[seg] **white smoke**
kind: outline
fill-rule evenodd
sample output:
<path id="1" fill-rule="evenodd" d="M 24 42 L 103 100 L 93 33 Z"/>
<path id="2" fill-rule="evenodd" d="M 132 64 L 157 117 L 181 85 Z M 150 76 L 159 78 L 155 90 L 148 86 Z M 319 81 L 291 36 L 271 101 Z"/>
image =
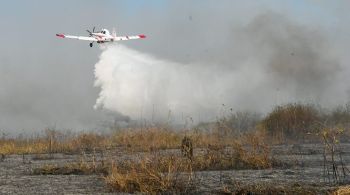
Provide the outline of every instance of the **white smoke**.
<path id="1" fill-rule="evenodd" d="M 200 64 L 181 64 L 157 59 L 151 56 L 131 49 L 121 45 L 112 45 L 104 48 L 99 61 L 95 67 L 95 86 L 101 88 L 100 94 L 96 102 L 95 108 L 102 108 L 121 113 L 135 119 L 158 120 L 169 120 L 169 116 L 174 122 L 183 122 L 184 118 L 191 117 L 197 122 L 204 121 L 213 120 L 223 112 L 222 104 L 227 110 L 232 107 L 236 109 L 248 109 L 257 110 L 259 104 L 266 105 L 266 101 L 271 102 L 268 98 L 270 94 L 262 94 L 258 97 L 250 94 L 266 81 L 266 76 L 262 70 L 257 68 L 252 70 L 251 68 L 256 62 L 250 61 L 234 71 L 230 71 L 217 65 L 207 66 L 203 66 Z"/>
<path id="2" fill-rule="evenodd" d="M 173 62 L 169 60 L 163 60 L 121 45 L 110 45 L 103 49 L 99 62 L 95 65 L 95 86 L 101 89 L 95 108 L 102 108 L 121 113 L 137 120 L 170 120 L 180 122 L 190 115 L 196 122 L 210 121 L 221 115 L 224 110 L 247 110 L 261 112 L 268 112 L 274 105 L 293 102 L 308 102 L 329 106 L 339 105 L 347 101 L 347 78 L 340 72 L 347 71 L 340 63 L 335 52 L 321 32 L 316 33 L 283 17 L 273 14 L 268 14 L 257 17 L 245 27 L 232 32 L 234 36 L 234 44 L 229 37 L 223 37 L 227 43 L 209 53 L 189 62 Z M 184 50 L 190 49 L 184 46 Z"/>
<path id="3" fill-rule="evenodd" d="M 95 86 L 100 87 L 101 91 L 96 102 L 95 108 L 100 107 L 114 111 L 120 112 L 135 119 L 142 117 L 148 120 L 154 119 L 161 120 L 170 117 L 175 120 L 188 116 L 197 115 L 199 112 L 210 111 L 214 117 L 220 104 L 225 102 L 224 94 L 227 89 L 220 87 L 220 85 L 236 77 L 232 74 L 222 74 L 214 68 L 203 68 L 195 64 L 187 65 L 156 59 L 150 55 L 144 54 L 121 45 L 114 45 L 106 48 L 101 55 L 100 60 L 96 65 L 95 70 Z M 206 114 L 201 117 L 213 117 Z"/>

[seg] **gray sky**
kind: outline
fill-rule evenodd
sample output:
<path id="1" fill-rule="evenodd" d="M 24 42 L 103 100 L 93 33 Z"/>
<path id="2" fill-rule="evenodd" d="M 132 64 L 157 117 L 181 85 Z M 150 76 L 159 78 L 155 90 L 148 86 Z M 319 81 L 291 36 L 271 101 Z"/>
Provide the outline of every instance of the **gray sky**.
<path id="1" fill-rule="evenodd" d="M 72 40 L 62 40 L 55 37 L 56 33 L 87 35 L 86 30 L 93 27 L 110 29 L 116 26 L 118 34 L 146 34 L 148 38 L 142 41 L 133 41 L 120 43 L 129 48 L 158 59 L 184 66 L 194 66 L 193 70 L 203 70 L 195 67 L 200 64 L 204 70 L 218 70 L 212 74 L 222 76 L 223 71 L 251 77 L 262 75 L 268 79 L 254 79 L 246 80 L 242 77 L 240 85 L 227 83 L 222 89 L 225 93 L 223 100 L 234 108 L 267 111 L 273 103 L 281 103 L 289 101 L 312 100 L 327 105 L 341 104 L 348 101 L 349 88 L 347 75 L 349 59 L 348 55 L 350 39 L 348 1 L 319 1 L 313 0 L 297 1 L 293 0 L 285 1 L 274 0 L 252 1 L 205 1 L 201 0 L 185 1 L 160 1 L 154 0 L 132 1 L 90 1 L 86 0 L 66 1 L 54 1 L 32 0 L 26 1 L 12 0 L 2 3 L 0 10 L 0 24 L 1 28 L 0 45 L 0 130 L 17 132 L 26 131 L 39 131 L 47 127 L 55 126 L 59 128 L 78 130 L 89 129 L 102 129 L 101 124 L 119 117 L 118 109 L 93 110 L 100 89 L 94 86 L 94 68 L 102 51 L 98 47 L 90 48 L 87 42 Z M 201 76 L 197 82 L 206 83 Z M 241 97 L 234 94 L 238 92 L 242 93 Z M 197 112 L 204 112 L 200 109 L 193 109 Z M 219 110 L 221 102 L 216 102 Z"/>

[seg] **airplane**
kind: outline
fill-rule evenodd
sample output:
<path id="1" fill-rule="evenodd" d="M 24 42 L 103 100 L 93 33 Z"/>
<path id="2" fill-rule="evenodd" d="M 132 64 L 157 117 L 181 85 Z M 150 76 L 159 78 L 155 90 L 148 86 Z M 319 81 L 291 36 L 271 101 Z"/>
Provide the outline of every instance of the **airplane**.
<path id="1" fill-rule="evenodd" d="M 56 34 L 57 37 L 63 38 L 78 39 L 78 40 L 91 41 L 90 46 L 91 47 L 93 47 L 93 43 L 96 42 L 99 44 L 107 42 L 121 41 L 123 40 L 142 39 L 146 38 L 147 37 L 143 34 L 139 35 L 127 36 L 117 36 L 115 31 L 113 28 L 113 32 L 111 35 L 110 32 L 106 29 L 102 29 L 101 31 L 95 32 L 95 28 L 94 26 L 92 32 L 89 30 L 86 31 L 89 33 L 89 37 L 83 36 L 77 36 L 61 34 Z"/>

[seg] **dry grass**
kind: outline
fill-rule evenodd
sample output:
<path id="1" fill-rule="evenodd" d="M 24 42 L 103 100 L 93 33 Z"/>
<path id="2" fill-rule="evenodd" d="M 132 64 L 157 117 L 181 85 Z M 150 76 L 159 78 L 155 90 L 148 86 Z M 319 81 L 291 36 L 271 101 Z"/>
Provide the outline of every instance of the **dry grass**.
<path id="1" fill-rule="evenodd" d="M 176 131 L 164 128 L 125 129 L 113 133 L 109 136 L 102 136 L 95 133 L 83 133 L 67 137 L 56 131 L 48 131 L 44 136 L 33 139 L 16 139 L 0 140 L 0 153 L 9 154 L 36 154 L 38 160 L 50 159 L 52 155 L 46 156 L 41 154 L 64 153 L 82 153 L 87 152 L 95 154 L 95 151 L 116 150 L 120 150 L 126 148 L 130 151 L 135 151 L 143 157 L 134 158 L 126 162 L 116 162 L 110 159 L 107 164 L 93 160 L 89 162 L 84 158 L 78 162 L 74 162 L 63 165 L 46 165 L 33 171 L 33 174 L 103 174 L 108 187 L 112 191 L 124 192 L 165 193 L 187 193 L 196 190 L 193 184 L 194 171 L 215 170 L 246 169 L 262 169 L 271 167 L 275 164 L 270 151 L 266 134 L 261 130 L 249 133 L 232 136 L 228 134 L 222 134 L 222 130 L 226 131 L 229 127 L 219 121 L 212 131 L 204 132 L 196 130 Z M 192 141 L 194 150 L 192 158 L 182 156 L 178 153 L 163 151 L 169 149 L 180 149 L 183 137 L 185 136 Z"/>
<path id="2" fill-rule="evenodd" d="M 11 139 L 9 140 L 1 140 L 0 143 L 0 153 L 3 154 L 7 155 L 8 154 L 20 154 L 39 153 L 46 153 L 48 150 L 48 143 L 40 139 L 34 140 L 21 140 Z"/>
<path id="3" fill-rule="evenodd" d="M 151 151 L 167 149 L 171 149 L 180 148 L 182 140 L 184 136 L 189 137 L 193 142 L 195 148 L 202 148 L 206 147 L 210 145 L 223 145 L 228 144 L 232 141 L 231 137 L 228 142 L 228 140 L 219 140 L 218 136 L 214 133 L 207 133 L 198 131 L 194 129 L 192 130 L 175 130 L 164 128 L 149 127 L 151 128 L 137 129 L 126 129 L 120 130 L 114 133 L 111 138 L 111 144 L 119 146 L 126 147 L 133 151 Z"/>
<path id="4" fill-rule="evenodd" d="M 27 138 L 5 139 L 0 139 L 0 154 L 6 154 L 4 155 L 13 154 L 33 154 L 56 153 L 78 153 L 83 150 L 84 151 L 91 151 L 95 148 L 102 148 L 107 147 L 110 143 L 110 139 L 105 136 L 102 136 L 95 133 L 82 133 L 77 135 L 67 136 L 63 139 L 59 139 L 58 137 L 44 135 L 40 137 L 32 138 Z M 55 132 L 56 135 L 61 132 Z"/>
<path id="5" fill-rule="evenodd" d="M 161 149 L 179 148 L 184 131 L 175 131 L 163 128 L 152 128 L 140 129 L 134 128 L 136 129 L 125 129 L 112 133 L 112 135 L 105 135 L 103 136 L 96 133 L 81 133 L 73 135 L 65 135 L 64 133 L 56 131 L 51 131 L 45 135 L 34 137 L 36 138 L 20 138 L 0 139 L 0 154 L 33 154 L 56 153 L 80 153 L 81 151 L 90 152 L 94 149 L 98 149 L 102 150 L 108 148 L 121 147 L 125 147 L 132 151 L 151 151 Z M 195 141 L 196 146 L 208 144 L 209 136 L 201 133 L 195 133 L 188 131 L 188 132 Z"/>
<path id="6" fill-rule="evenodd" d="M 232 139 L 230 144 L 224 145 L 208 145 L 204 150 L 204 154 L 195 156 L 192 161 L 194 171 L 195 170 L 218 170 L 241 169 L 260 169 L 269 168 L 277 164 L 275 159 L 272 157 L 270 147 L 266 143 L 264 133 L 258 132 L 243 135 L 236 139 Z"/>
<path id="7" fill-rule="evenodd" d="M 60 140 L 55 138 L 43 136 L 42 137 L 23 139 L 25 138 L 7 139 L 0 139 L 0 154 L 32 154 L 55 153 L 78 153 L 81 151 L 91 152 L 94 148 L 99 149 L 109 148 L 117 146 L 124 146 L 134 150 L 148 151 L 156 149 L 166 149 L 179 147 L 179 145 L 181 138 L 180 134 L 167 130 L 154 128 L 141 131 L 142 130 L 136 129 L 130 130 L 128 129 L 118 132 L 111 136 L 102 136 L 95 133 L 83 133 L 69 137 L 63 140 Z"/>
<path id="8" fill-rule="evenodd" d="M 180 132 L 176 132 L 163 129 L 150 129 L 148 130 L 137 130 L 120 132 L 109 139 L 106 137 L 97 137 L 92 135 L 77 136 L 71 143 L 77 143 L 78 146 L 84 148 L 94 148 L 102 145 L 107 149 L 106 145 L 114 143 L 112 140 L 119 140 L 119 146 L 127 146 L 133 151 L 139 151 L 144 144 L 147 148 L 140 152 L 136 152 L 134 158 L 124 161 L 118 161 L 108 160 L 109 164 L 96 162 L 93 160 L 88 163 L 84 156 L 80 162 L 70 163 L 63 166 L 53 165 L 46 165 L 38 169 L 34 170 L 34 174 L 96 174 L 101 173 L 106 174 L 105 180 L 111 191 L 123 192 L 166 193 L 180 193 L 193 192 L 195 189 L 193 183 L 194 172 L 198 171 L 211 170 L 250 169 L 262 169 L 271 167 L 275 164 L 270 152 L 266 135 L 263 131 L 258 131 L 245 134 L 235 138 L 227 138 L 223 139 L 215 134 L 205 133 L 187 132 L 186 135 L 193 143 L 196 149 L 192 158 L 176 153 L 165 151 L 162 149 L 177 148 L 180 152 L 181 140 L 183 136 Z M 93 139 L 99 144 L 95 145 Z"/>
<path id="9" fill-rule="evenodd" d="M 349 195 L 350 193 L 350 185 L 345 185 L 347 186 L 341 186 L 333 192 L 332 191 L 332 195 Z"/>
<path id="10" fill-rule="evenodd" d="M 192 171 L 188 163 L 184 163 L 181 159 L 172 157 L 168 158 L 152 156 L 153 157 L 146 157 L 137 162 L 131 162 L 120 165 L 113 165 L 110 174 L 104 178 L 111 191 L 124 192 L 130 193 L 139 192 L 155 194 L 156 193 L 183 193 L 193 191 L 194 187 L 192 177 Z"/>
<path id="11" fill-rule="evenodd" d="M 111 139 L 114 144 L 121 146 L 126 146 L 131 149 L 136 150 L 151 151 L 157 149 L 161 149 L 178 148 L 182 138 L 181 133 L 171 130 L 164 128 L 158 128 L 150 127 L 152 128 L 137 129 L 139 128 L 133 129 L 126 129 L 118 131 L 113 134 Z"/>

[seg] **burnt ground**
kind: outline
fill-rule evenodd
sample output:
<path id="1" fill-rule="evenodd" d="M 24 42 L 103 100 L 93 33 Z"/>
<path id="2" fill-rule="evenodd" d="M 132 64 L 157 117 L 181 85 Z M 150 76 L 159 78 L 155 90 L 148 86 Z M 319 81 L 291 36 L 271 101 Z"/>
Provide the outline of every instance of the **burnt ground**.
<path id="1" fill-rule="evenodd" d="M 317 191 L 318 195 L 325 193 L 330 189 L 334 188 L 335 184 L 328 181 L 328 177 L 324 177 L 324 170 L 323 157 L 322 153 L 323 149 L 322 145 L 316 144 L 305 144 L 301 145 L 281 145 L 272 147 L 275 158 L 288 166 L 276 168 L 260 170 L 240 170 L 208 171 L 196 172 L 194 176 L 197 184 L 197 192 L 207 194 L 217 193 L 225 191 L 232 192 L 239 186 L 252 186 L 250 185 L 264 186 L 298 188 L 311 188 Z M 33 175 L 33 169 L 50 164 L 63 165 L 70 162 L 77 162 L 83 157 L 81 155 L 55 154 L 53 159 L 40 158 L 36 155 L 18 155 L 8 155 L 3 162 L 0 162 L 0 194 L 98 194 L 109 193 L 108 189 L 104 183 L 102 175 Z M 133 154 L 121 151 L 110 151 L 104 155 L 104 159 L 113 156 L 114 159 L 119 160 L 133 158 Z M 342 144 L 341 148 L 344 165 L 350 169 L 350 144 Z M 344 184 L 349 184 L 350 176 L 342 179 Z M 170 153 L 179 153 L 179 150 L 171 150 Z M 87 154 L 86 159 L 91 159 Z"/>
<path id="2" fill-rule="evenodd" d="M 33 169 L 48 164 L 63 164 L 75 160 L 75 156 L 67 155 L 55 155 L 55 159 L 51 160 L 31 160 L 32 156 L 25 156 L 24 161 L 21 155 L 11 155 L 6 158 L 5 161 L 0 163 L 0 194 L 90 194 L 88 193 L 94 194 L 97 192 L 104 192 L 105 188 L 104 183 L 100 176 L 94 175 L 32 175 Z"/>

